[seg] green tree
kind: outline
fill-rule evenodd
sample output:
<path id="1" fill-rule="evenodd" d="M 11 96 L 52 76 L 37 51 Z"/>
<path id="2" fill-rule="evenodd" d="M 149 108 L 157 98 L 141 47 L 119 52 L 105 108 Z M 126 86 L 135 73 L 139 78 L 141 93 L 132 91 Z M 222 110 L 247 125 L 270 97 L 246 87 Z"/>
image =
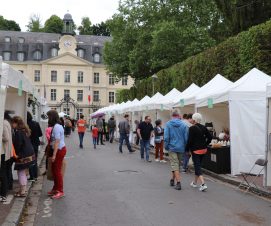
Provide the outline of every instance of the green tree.
<path id="1" fill-rule="evenodd" d="M 81 24 L 78 28 L 80 36 L 81 35 L 91 35 L 93 34 L 93 30 L 91 25 L 92 25 L 91 21 L 90 21 L 89 17 L 83 17 L 82 20 Z"/>
<path id="2" fill-rule="evenodd" d="M 99 24 L 93 25 L 92 27 L 93 35 L 104 36 L 110 36 L 111 34 L 108 26 L 106 22 L 102 22 Z"/>
<path id="3" fill-rule="evenodd" d="M 0 15 L 0 30 L 13 31 L 21 31 L 21 29 L 19 25 L 19 24 L 12 20 L 8 20 L 4 18 L 4 17 Z"/>
<path id="4" fill-rule="evenodd" d="M 40 16 L 41 15 L 35 14 L 31 16 L 29 22 L 27 26 L 29 32 L 41 32 L 43 31 L 42 22 Z"/>
<path id="5" fill-rule="evenodd" d="M 61 18 L 55 15 L 53 15 L 48 19 L 46 20 L 44 28 L 44 32 L 49 33 L 60 33 L 58 34 L 62 33 L 63 29 L 63 22 Z"/>

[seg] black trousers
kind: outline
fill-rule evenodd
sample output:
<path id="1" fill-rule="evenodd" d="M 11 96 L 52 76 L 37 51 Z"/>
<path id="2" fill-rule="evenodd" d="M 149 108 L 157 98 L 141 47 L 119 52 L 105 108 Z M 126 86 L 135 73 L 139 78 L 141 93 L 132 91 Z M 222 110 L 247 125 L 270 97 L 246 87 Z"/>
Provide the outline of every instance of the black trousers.
<path id="1" fill-rule="evenodd" d="M 34 164 L 29 167 L 29 171 L 30 179 L 34 179 L 38 178 L 38 167 L 37 163 L 38 153 L 38 146 L 33 146 L 35 153 L 36 160 L 35 160 Z"/>
<path id="2" fill-rule="evenodd" d="M 12 166 L 14 162 L 14 159 L 12 158 L 8 160 L 7 159 L 6 164 L 7 175 L 8 185 L 8 190 L 13 190 L 13 179 Z"/>
<path id="3" fill-rule="evenodd" d="M 100 139 L 100 143 L 103 144 L 103 132 L 98 132 L 98 136 L 97 145 L 99 145 L 99 141 Z"/>
<path id="4" fill-rule="evenodd" d="M 1 183 L 0 190 L 0 196 L 6 197 L 7 196 L 8 186 L 7 172 L 7 168 L 5 159 L 5 155 L 3 154 L 1 155 L 1 159 L 0 176 Z"/>

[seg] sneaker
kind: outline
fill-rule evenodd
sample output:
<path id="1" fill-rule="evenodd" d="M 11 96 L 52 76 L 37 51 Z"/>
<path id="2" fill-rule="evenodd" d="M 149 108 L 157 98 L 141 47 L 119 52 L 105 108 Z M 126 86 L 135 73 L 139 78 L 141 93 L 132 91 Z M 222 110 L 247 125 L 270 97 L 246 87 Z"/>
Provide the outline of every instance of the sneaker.
<path id="1" fill-rule="evenodd" d="M 37 180 L 33 178 L 29 178 L 28 181 L 31 182 L 35 182 Z"/>
<path id="2" fill-rule="evenodd" d="M 0 202 L 3 203 L 7 202 L 7 198 L 3 196 L 0 197 Z"/>
<path id="3" fill-rule="evenodd" d="M 194 188 L 197 188 L 199 186 L 193 182 L 195 181 L 191 182 L 190 186 Z"/>
<path id="4" fill-rule="evenodd" d="M 202 184 L 199 189 L 199 191 L 203 191 L 202 192 L 207 190 L 207 185 L 206 184 Z"/>
<path id="5" fill-rule="evenodd" d="M 167 161 L 165 160 L 160 160 L 160 163 L 167 163 Z"/>
<path id="6" fill-rule="evenodd" d="M 135 151 L 136 150 L 133 150 L 129 151 L 129 153 L 134 153 Z"/>
<path id="7" fill-rule="evenodd" d="M 65 196 L 66 195 L 62 192 L 57 192 L 56 194 L 52 196 L 52 199 L 59 199 Z"/>
<path id="8" fill-rule="evenodd" d="M 49 196 L 53 196 L 58 193 L 56 192 L 58 191 L 51 190 L 53 191 L 50 191 L 46 194 Z"/>
<path id="9" fill-rule="evenodd" d="M 171 179 L 170 181 L 170 185 L 172 188 L 175 184 L 174 183 L 174 179 Z"/>
<path id="10" fill-rule="evenodd" d="M 159 159 L 157 158 L 156 157 L 155 162 L 159 162 Z"/>
<path id="11" fill-rule="evenodd" d="M 145 160 L 150 163 L 153 161 L 151 160 Z"/>
<path id="12" fill-rule="evenodd" d="M 181 172 L 186 173 L 187 171 L 187 169 L 182 169 Z"/>
<path id="13" fill-rule="evenodd" d="M 175 190 L 181 190 L 181 184 L 182 183 L 178 182 L 175 187 Z"/>

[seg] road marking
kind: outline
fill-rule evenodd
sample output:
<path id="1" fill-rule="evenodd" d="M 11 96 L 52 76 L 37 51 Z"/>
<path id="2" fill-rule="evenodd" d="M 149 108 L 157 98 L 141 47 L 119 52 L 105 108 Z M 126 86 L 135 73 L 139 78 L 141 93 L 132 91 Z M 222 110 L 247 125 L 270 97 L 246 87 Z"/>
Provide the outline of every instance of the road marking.
<path id="1" fill-rule="evenodd" d="M 9 205 L 13 199 L 14 196 L 12 195 L 8 195 L 6 200 L 7 201 L 2 204 L 6 205 Z"/>
<path id="2" fill-rule="evenodd" d="M 48 198 L 43 202 L 44 206 L 43 213 L 45 214 L 41 217 L 45 218 L 48 218 L 52 216 L 52 207 L 51 207 L 53 202 L 51 198 Z"/>

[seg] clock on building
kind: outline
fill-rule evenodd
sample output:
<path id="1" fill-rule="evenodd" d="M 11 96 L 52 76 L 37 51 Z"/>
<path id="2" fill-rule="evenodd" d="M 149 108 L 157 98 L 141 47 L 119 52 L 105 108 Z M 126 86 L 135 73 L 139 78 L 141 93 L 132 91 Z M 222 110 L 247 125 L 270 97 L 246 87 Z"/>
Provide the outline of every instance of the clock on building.
<path id="1" fill-rule="evenodd" d="M 71 47 L 72 44 L 70 40 L 66 40 L 65 42 L 64 40 L 64 46 L 67 47 Z"/>

